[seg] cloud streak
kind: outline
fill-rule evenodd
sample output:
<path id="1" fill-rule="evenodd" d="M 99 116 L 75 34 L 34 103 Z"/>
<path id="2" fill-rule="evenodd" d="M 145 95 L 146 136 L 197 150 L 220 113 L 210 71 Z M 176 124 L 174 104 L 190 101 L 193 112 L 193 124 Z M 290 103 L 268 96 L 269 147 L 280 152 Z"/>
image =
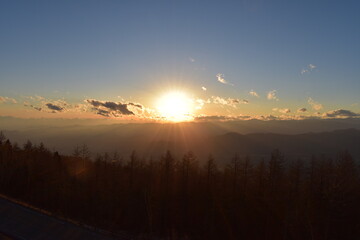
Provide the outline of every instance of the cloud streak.
<path id="1" fill-rule="evenodd" d="M 318 111 L 322 109 L 323 107 L 323 105 L 318 102 L 314 101 L 310 96 L 308 99 L 308 104 L 310 104 L 314 110 Z"/>
<path id="2" fill-rule="evenodd" d="M 12 98 L 0 96 L 0 103 L 10 103 L 15 104 L 18 102 L 13 98 Z"/>
<path id="3" fill-rule="evenodd" d="M 25 98 L 29 100 L 24 102 L 24 106 L 33 108 L 34 110 L 42 112 L 53 113 L 65 112 L 70 111 L 72 107 L 66 101 L 62 99 L 54 100 L 48 100 L 43 97 L 35 95 L 37 96 L 34 97 L 30 96 Z"/>
<path id="4" fill-rule="evenodd" d="M 222 98 L 218 96 L 212 96 L 212 103 L 217 104 L 231 106 L 236 108 L 236 105 L 239 104 L 248 104 L 249 102 L 250 101 L 243 99 L 227 98 Z"/>
<path id="5" fill-rule="evenodd" d="M 302 69 L 300 73 L 303 75 L 303 74 L 308 73 L 309 73 L 317 68 L 317 66 L 313 64 L 309 64 L 307 67 Z"/>
<path id="6" fill-rule="evenodd" d="M 220 73 L 219 72 L 216 76 L 218 82 L 222 83 L 223 84 L 234 86 L 235 85 L 231 83 L 226 80 L 225 81 L 225 77 L 224 74 Z"/>
<path id="7" fill-rule="evenodd" d="M 292 111 L 288 108 L 274 108 L 271 110 L 285 114 L 289 113 Z"/>

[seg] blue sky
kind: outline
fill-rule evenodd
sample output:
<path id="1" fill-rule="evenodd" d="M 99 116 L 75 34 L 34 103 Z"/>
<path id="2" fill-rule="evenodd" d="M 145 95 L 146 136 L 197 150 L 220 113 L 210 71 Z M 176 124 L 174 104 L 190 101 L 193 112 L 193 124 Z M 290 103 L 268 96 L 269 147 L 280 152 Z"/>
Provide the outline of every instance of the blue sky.
<path id="1" fill-rule="evenodd" d="M 302 107 L 310 108 L 308 101 L 310 97 L 323 105 L 323 112 L 338 109 L 347 109 L 359 113 L 360 67 L 360 2 L 354 1 L 260 1 L 0 1 L 0 96 L 14 98 L 18 102 L 24 101 L 24 96 L 41 96 L 47 99 L 62 99 L 74 103 L 90 98 L 105 101 L 118 101 L 118 95 L 127 101 L 139 102 L 152 108 L 152 100 L 168 88 L 185 88 L 194 99 L 210 99 L 217 96 L 227 99 L 246 99 L 250 104 L 226 111 L 236 114 L 271 114 L 274 108 L 291 108 L 293 112 Z M 271 90 L 275 90 L 280 101 L 269 101 L 266 96 Z M 215 76 L 220 73 L 233 85 L 220 83 Z M 222 114 L 225 110 L 209 107 L 207 114 Z M 248 95 L 251 90 L 257 91 L 261 98 Z M 17 107 L 1 104 L 0 109 L 8 109 Z M 201 86 L 208 88 L 205 93 Z"/>

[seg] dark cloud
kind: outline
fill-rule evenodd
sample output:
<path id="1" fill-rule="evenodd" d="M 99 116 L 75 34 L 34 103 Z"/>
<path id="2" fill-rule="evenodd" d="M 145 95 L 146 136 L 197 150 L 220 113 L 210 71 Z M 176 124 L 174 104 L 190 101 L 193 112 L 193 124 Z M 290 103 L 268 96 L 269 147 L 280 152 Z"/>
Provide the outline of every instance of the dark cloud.
<path id="1" fill-rule="evenodd" d="M 56 112 L 56 111 L 59 112 L 63 111 L 64 109 L 63 107 L 50 103 L 46 103 L 48 104 L 44 104 L 51 110 L 52 110 Z"/>
<path id="2" fill-rule="evenodd" d="M 127 104 L 138 108 L 143 109 L 143 106 L 141 104 L 131 103 L 131 102 Z"/>
<path id="3" fill-rule="evenodd" d="M 30 107 L 38 111 L 42 111 L 42 108 L 40 107 L 35 106 L 30 104 L 24 103 L 25 108 L 26 107 Z"/>
<path id="4" fill-rule="evenodd" d="M 33 108 L 34 109 L 41 112 L 51 113 L 55 113 L 67 111 L 70 109 L 64 107 L 66 106 L 71 108 L 71 105 L 68 105 L 63 99 L 55 100 L 46 100 L 45 98 L 38 96 L 34 97 L 26 97 L 30 100 L 24 102 L 24 106 Z"/>
<path id="5" fill-rule="evenodd" d="M 330 111 L 324 114 L 325 117 L 333 118 L 342 117 L 350 118 L 353 117 L 360 117 L 360 114 L 352 112 L 353 111 L 342 109 L 338 109 L 336 110 Z"/>
<path id="6" fill-rule="evenodd" d="M 96 111 L 96 114 L 107 117 L 110 117 L 112 115 L 111 112 L 105 110 L 99 109 L 95 109 L 97 108 L 93 109 Z"/>
<path id="7" fill-rule="evenodd" d="M 306 112 L 308 110 L 305 108 L 300 108 L 296 111 L 299 112 Z"/>
<path id="8" fill-rule="evenodd" d="M 263 120 L 278 120 L 279 118 L 275 116 L 271 115 L 259 115 L 261 116 L 257 116 L 256 119 Z"/>
<path id="9" fill-rule="evenodd" d="M 143 109 L 143 106 L 139 104 L 135 103 L 124 103 L 116 102 L 104 101 L 100 101 L 92 99 L 91 99 L 84 100 L 93 106 L 95 108 L 93 108 L 99 115 L 108 116 L 131 115 L 136 115 L 133 111 L 129 109 L 129 106 L 141 109 Z"/>

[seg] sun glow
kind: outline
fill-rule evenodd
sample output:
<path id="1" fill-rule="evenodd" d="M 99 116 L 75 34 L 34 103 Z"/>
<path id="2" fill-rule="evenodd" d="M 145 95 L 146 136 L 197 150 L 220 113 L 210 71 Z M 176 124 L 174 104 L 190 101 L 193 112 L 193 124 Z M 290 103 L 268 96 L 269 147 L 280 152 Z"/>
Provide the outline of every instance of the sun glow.
<path id="1" fill-rule="evenodd" d="M 162 118 L 168 121 L 178 122 L 185 121 L 189 121 L 193 120 L 193 116 L 194 106 L 193 100 L 187 96 L 184 92 L 175 91 L 167 93 L 161 97 L 157 102 L 157 109 Z"/>

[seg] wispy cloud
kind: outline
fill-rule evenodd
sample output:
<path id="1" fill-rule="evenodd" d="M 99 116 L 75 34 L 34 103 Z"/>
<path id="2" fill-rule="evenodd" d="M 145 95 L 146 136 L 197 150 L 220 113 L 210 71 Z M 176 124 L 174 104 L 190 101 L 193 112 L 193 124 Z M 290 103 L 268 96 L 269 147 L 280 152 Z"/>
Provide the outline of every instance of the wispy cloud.
<path id="1" fill-rule="evenodd" d="M 310 96 L 308 99 L 308 103 L 311 105 L 314 110 L 318 111 L 322 109 L 323 107 L 323 105 L 318 102 L 314 101 Z"/>
<path id="2" fill-rule="evenodd" d="M 277 96 L 277 91 L 275 90 L 271 90 L 273 91 L 269 91 L 267 94 L 267 99 L 270 100 L 274 100 L 279 101 L 279 98 Z"/>
<path id="3" fill-rule="evenodd" d="M 240 115 L 234 116 L 228 115 L 230 116 L 222 115 L 200 115 L 194 118 L 195 122 L 196 121 L 208 122 L 206 121 L 218 121 L 222 122 L 229 121 L 243 120 L 247 120 L 254 119 L 250 116 Z"/>
<path id="4" fill-rule="evenodd" d="M 220 73 L 219 72 L 216 76 L 218 82 L 220 82 L 220 83 L 229 85 L 233 86 L 234 84 L 231 83 L 226 80 L 225 81 L 225 77 L 224 74 Z"/>
<path id="5" fill-rule="evenodd" d="M 289 113 L 292 111 L 288 108 L 273 108 L 272 110 L 276 112 L 279 112 L 285 114 Z"/>
<path id="6" fill-rule="evenodd" d="M 258 93 L 253 90 L 252 89 L 249 93 L 250 95 L 255 97 L 259 97 Z"/>
<path id="7" fill-rule="evenodd" d="M 36 94 L 34 98 L 39 101 L 43 101 L 46 99 L 44 97 L 37 95 Z"/>
<path id="8" fill-rule="evenodd" d="M 202 90 L 205 91 L 207 91 L 207 88 L 203 86 L 202 85 Z"/>
<path id="9" fill-rule="evenodd" d="M 63 99 L 54 100 L 46 99 L 43 97 L 36 95 L 34 97 L 30 96 L 26 97 L 27 101 L 24 102 L 24 106 L 32 108 L 37 111 L 51 113 L 67 112 L 68 111 L 73 107 L 70 105 Z"/>
<path id="10" fill-rule="evenodd" d="M 231 106 L 236 108 L 236 105 L 239 104 L 248 104 L 249 102 L 249 101 L 244 99 L 226 98 L 222 98 L 218 96 L 212 96 L 212 102 L 215 104 L 219 104 L 224 105 Z"/>
<path id="11" fill-rule="evenodd" d="M 237 116 L 229 115 L 201 115 L 194 118 L 195 121 L 203 121 L 201 122 L 208 121 L 218 121 L 222 122 L 231 121 L 237 121 L 258 120 L 266 121 L 281 120 L 290 120 L 297 119 L 295 120 L 302 119 L 302 118 L 298 116 L 285 115 L 281 116 L 265 115 L 256 115 L 252 116 L 246 115 L 235 115 Z"/>
<path id="12" fill-rule="evenodd" d="M 307 69 L 302 69 L 301 72 L 301 74 L 304 74 L 309 72 L 309 70 Z"/>
<path id="13" fill-rule="evenodd" d="M 310 70 L 313 70 L 318 67 L 313 64 L 309 64 L 308 67 Z"/>
<path id="14" fill-rule="evenodd" d="M 15 104 L 18 102 L 13 98 L 12 98 L 0 96 L 0 103 L 10 103 Z"/>
<path id="15" fill-rule="evenodd" d="M 31 105 L 24 105 L 30 107 L 38 111 L 42 111 L 43 109 L 40 107 L 35 106 Z"/>
<path id="16" fill-rule="evenodd" d="M 300 73 L 302 74 L 309 73 L 317 68 L 317 66 L 313 64 L 309 64 L 308 66 L 307 64 L 307 67 L 302 69 Z"/>
<path id="17" fill-rule="evenodd" d="M 273 111 L 284 113 L 283 115 L 273 116 L 275 115 L 253 115 L 249 116 L 243 115 L 200 115 L 194 118 L 197 121 L 231 121 L 248 120 L 252 120 L 254 119 L 266 121 L 277 120 L 279 121 L 284 120 L 298 120 L 315 119 L 319 120 L 320 119 L 333 119 L 360 118 L 360 113 L 356 113 L 349 110 L 339 109 L 327 112 L 323 114 L 318 113 L 318 112 L 311 115 L 302 115 L 290 114 L 290 109 L 284 108 L 274 108 Z M 301 108 L 297 111 L 303 112 L 305 108 Z"/>
<path id="18" fill-rule="evenodd" d="M 195 109 L 199 110 L 202 109 L 203 106 L 208 103 L 211 103 L 210 99 L 206 100 L 202 99 L 198 98 L 200 99 L 197 99 L 194 101 Z"/>

